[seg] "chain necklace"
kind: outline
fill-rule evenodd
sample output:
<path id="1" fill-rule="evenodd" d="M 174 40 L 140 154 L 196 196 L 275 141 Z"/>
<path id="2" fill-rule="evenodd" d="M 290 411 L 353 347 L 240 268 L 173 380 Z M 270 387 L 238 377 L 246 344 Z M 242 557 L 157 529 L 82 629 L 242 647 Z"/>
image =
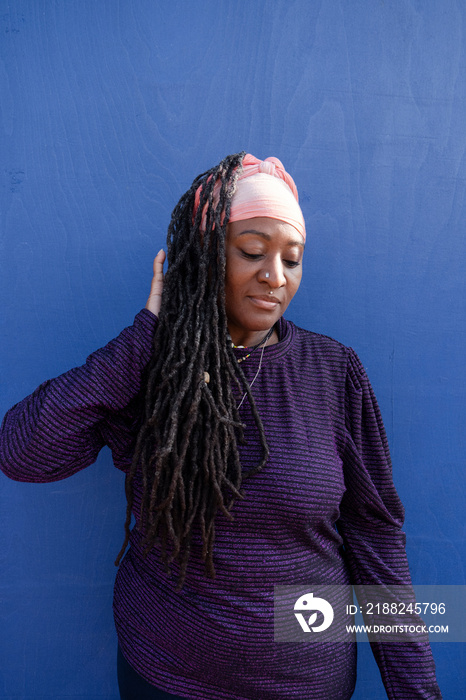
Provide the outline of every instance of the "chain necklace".
<path id="1" fill-rule="evenodd" d="M 232 347 L 238 349 L 248 349 L 251 351 L 246 355 L 237 359 L 238 364 L 239 364 L 249 358 L 252 353 L 263 344 L 265 345 L 272 335 L 275 326 L 272 326 L 263 339 L 258 343 L 254 346 L 250 348 L 250 349 L 244 346 L 236 346 L 232 341 Z"/>
<path id="2" fill-rule="evenodd" d="M 273 325 L 266 335 L 258 344 L 251 348 L 249 353 L 245 356 L 237 360 L 239 364 L 250 356 L 252 352 L 262 345 L 262 349 L 260 357 L 259 364 L 257 371 L 249 385 L 251 389 L 257 378 L 261 368 L 264 353 L 267 342 L 272 335 L 274 329 Z M 240 409 L 247 395 L 246 391 L 237 407 L 238 411 Z M 238 347 L 233 344 L 232 344 L 233 347 Z"/>
<path id="3" fill-rule="evenodd" d="M 259 366 L 256 373 L 250 384 L 249 386 L 251 389 L 260 371 L 265 348 L 265 343 L 264 345 L 261 354 L 259 364 Z M 240 402 L 237 407 L 239 411 L 247 395 L 247 392 L 245 392 Z"/>
<path id="4" fill-rule="evenodd" d="M 254 383 L 260 370 L 265 347 L 267 342 L 272 335 L 274 329 L 274 325 L 267 333 L 265 337 L 257 344 L 250 348 L 250 352 L 246 355 L 237 359 L 238 365 L 249 357 L 258 347 L 263 346 L 258 369 L 255 376 L 251 382 L 250 387 Z M 204 371 L 204 381 L 206 384 L 210 383 L 210 375 L 208 371 Z M 236 346 L 232 341 L 231 344 L 232 348 L 241 349 L 249 349 L 242 346 Z M 245 398 L 246 394 L 245 394 L 242 399 L 238 407 L 239 408 L 242 404 Z"/>

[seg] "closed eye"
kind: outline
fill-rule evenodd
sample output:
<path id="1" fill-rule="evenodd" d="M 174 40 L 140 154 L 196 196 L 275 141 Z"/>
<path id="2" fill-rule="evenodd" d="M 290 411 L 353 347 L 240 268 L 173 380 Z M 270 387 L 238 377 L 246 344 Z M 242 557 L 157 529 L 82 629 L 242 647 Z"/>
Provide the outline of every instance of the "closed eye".
<path id="1" fill-rule="evenodd" d="M 257 260 L 262 257 L 262 254 L 256 254 L 248 253 L 245 251 L 241 251 L 244 257 L 251 260 Z"/>
<path id="2" fill-rule="evenodd" d="M 249 253 L 243 250 L 241 250 L 241 254 L 246 258 L 250 260 L 258 260 L 262 258 L 264 254 L 257 254 Z M 285 260 L 284 259 L 283 264 L 290 268 L 295 268 L 299 266 L 300 265 L 300 261 L 290 260 Z"/>

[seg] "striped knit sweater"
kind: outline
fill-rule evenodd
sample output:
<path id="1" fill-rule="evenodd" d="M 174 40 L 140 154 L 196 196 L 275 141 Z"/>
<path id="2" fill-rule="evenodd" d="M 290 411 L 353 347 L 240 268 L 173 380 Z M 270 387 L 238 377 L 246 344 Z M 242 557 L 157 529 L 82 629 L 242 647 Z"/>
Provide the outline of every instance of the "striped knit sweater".
<path id="1" fill-rule="evenodd" d="M 175 592 L 176 566 L 170 576 L 165 574 L 156 551 L 143 558 L 140 531 L 133 529 L 130 547 L 118 571 L 114 596 L 114 613 L 119 642 L 125 657 L 141 676 L 162 690 L 196 700 L 347 700 L 354 694 L 356 655 L 355 643 L 274 643 L 273 620 L 274 585 L 325 584 L 398 584 L 410 582 L 402 524 L 404 511 L 393 485 L 387 442 L 377 403 L 363 368 L 354 351 L 329 338 L 300 329 L 281 318 L 278 344 L 266 347 L 253 391 L 270 446 L 270 457 L 265 469 L 245 482 L 246 498 L 235 504 L 233 522 L 217 517 L 215 557 L 216 580 L 205 579 L 195 539 L 186 583 L 181 592 Z M 145 309 L 138 314 L 133 325 L 88 358 L 85 364 L 45 383 L 6 414 L 1 430 L 0 466 L 8 476 L 19 481 L 46 482 L 63 479 L 93 463 L 105 443 L 111 448 L 115 465 L 125 472 L 130 465 L 138 421 L 136 409 L 141 388 L 141 374 L 151 354 L 156 317 Z M 407 643 L 372 646 L 390 700 L 441 699 L 428 642 Z M 258 461 L 260 445 L 247 400 L 241 406 L 248 444 L 241 448 L 243 468 Z M 256 375 L 261 355 L 256 351 L 242 365 L 249 381 Z"/>

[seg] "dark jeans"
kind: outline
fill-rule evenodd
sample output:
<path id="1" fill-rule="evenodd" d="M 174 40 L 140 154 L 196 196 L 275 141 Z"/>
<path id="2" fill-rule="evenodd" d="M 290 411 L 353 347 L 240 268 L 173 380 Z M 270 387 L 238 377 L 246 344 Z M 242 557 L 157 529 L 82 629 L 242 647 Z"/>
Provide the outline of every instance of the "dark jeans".
<path id="1" fill-rule="evenodd" d="M 185 700 L 179 696 L 170 694 L 158 689 L 149 683 L 138 674 L 125 659 L 119 647 L 118 648 L 117 665 L 118 681 L 121 700 Z"/>

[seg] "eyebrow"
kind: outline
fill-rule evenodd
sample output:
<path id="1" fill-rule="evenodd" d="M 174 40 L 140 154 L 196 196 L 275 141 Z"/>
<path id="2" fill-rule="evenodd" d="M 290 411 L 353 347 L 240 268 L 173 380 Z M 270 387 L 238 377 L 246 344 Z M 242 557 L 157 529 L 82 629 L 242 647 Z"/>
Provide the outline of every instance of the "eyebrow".
<path id="1" fill-rule="evenodd" d="M 254 234 L 259 236 L 268 241 L 272 241 L 272 237 L 268 234 L 262 231 L 253 229 L 247 229 L 237 233 L 237 237 L 248 234 Z M 290 247 L 295 246 L 299 246 L 305 248 L 304 243 L 296 239 L 291 239 L 286 245 Z"/>

